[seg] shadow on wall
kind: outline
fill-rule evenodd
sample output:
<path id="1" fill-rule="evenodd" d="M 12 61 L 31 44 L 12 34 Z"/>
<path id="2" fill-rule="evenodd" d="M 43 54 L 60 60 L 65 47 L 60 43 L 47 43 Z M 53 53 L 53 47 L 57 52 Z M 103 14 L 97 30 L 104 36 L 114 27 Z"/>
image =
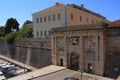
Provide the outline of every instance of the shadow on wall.
<path id="1" fill-rule="evenodd" d="M 51 54 L 51 50 L 50 49 L 40 48 L 27 47 L 23 46 L 17 46 L 13 45 L 3 44 L 1 45 L 0 43 L 0 54 L 5 56 L 16 60 L 29 65 L 37 68 L 41 68 L 47 66 L 51 64 L 51 58 L 52 60 Z"/>
<path id="2" fill-rule="evenodd" d="M 120 74 L 120 53 L 118 52 L 116 53 L 107 53 L 106 58 L 105 71 L 105 75 L 106 77 L 115 78 L 116 79 Z"/>
<path id="3" fill-rule="evenodd" d="M 10 54 L 10 58 L 14 59 L 15 57 L 15 53 L 16 47 L 13 45 L 8 45 L 8 53 Z"/>

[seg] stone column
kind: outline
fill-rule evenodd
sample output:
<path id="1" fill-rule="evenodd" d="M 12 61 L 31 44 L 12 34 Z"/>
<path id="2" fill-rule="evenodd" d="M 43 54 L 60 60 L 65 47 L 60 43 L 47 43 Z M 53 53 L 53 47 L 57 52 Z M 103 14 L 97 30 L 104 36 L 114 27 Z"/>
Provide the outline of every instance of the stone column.
<path id="1" fill-rule="evenodd" d="M 67 43 L 67 36 L 64 36 L 64 45 L 63 43 L 64 47 L 64 52 L 65 56 L 63 57 L 65 57 L 64 62 L 64 66 L 67 67 L 68 66 L 67 63 L 68 62 L 67 59 L 68 55 L 67 57 L 67 46 L 68 48 Z"/>
<path id="2" fill-rule="evenodd" d="M 102 34 L 100 37 L 100 61 L 104 61 L 104 39 Z"/>
<path id="3" fill-rule="evenodd" d="M 95 74 L 99 75 L 100 73 L 99 74 L 100 70 L 99 72 L 100 67 L 99 62 L 99 56 L 100 58 L 99 53 L 100 53 L 99 50 L 100 47 L 99 42 L 100 40 L 97 38 L 100 36 L 95 36 L 95 44 L 96 42 L 95 47 Z"/>
<path id="4" fill-rule="evenodd" d="M 98 56 L 99 52 L 98 53 L 99 49 L 98 38 L 98 36 L 95 36 L 95 44 L 96 42 L 95 47 L 95 60 L 98 61 L 99 57 L 98 59 L 99 55 Z"/>
<path id="5" fill-rule="evenodd" d="M 99 52 L 99 56 L 98 54 L 99 58 L 99 62 L 98 60 L 97 65 L 96 67 L 98 67 L 96 68 L 100 70 L 96 71 L 96 75 L 97 74 L 102 76 L 104 72 L 104 40 L 103 35 L 100 35 L 100 39 Z"/>
<path id="6" fill-rule="evenodd" d="M 68 65 L 67 67 L 70 67 L 70 54 L 68 50 L 69 50 L 69 48 L 67 49 L 68 55 L 67 53 Z M 70 35 L 69 35 L 67 40 L 68 42 L 67 47 L 71 46 L 70 45 Z"/>
<path id="7" fill-rule="evenodd" d="M 79 57 L 79 61 L 80 65 L 79 63 L 79 69 L 82 70 L 83 70 L 83 36 L 81 34 L 79 41 L 80 41 L 79 46 L 80 44 L 80 50 Z"/>
<path id="8" fill-rule="evenodd" d="M 55 49 L 54 48 L 54 43 L 55 45 L 54 41 L 54 37 L 52 35 L 51 37 L 51 41 L 52 53 L 52 64 L 56 64 L 54 62 L 54 57 L 55 59 L 54 55 L 55 57 L 54 53 Z"/>
<path id="9" fill-rule="evenodd" d="M 56 51 L 57 53 L 56 48 L 56 36 L 51 38 L 52 40 L 52 60 L 53 64 L 55 64 L 56 66 L 57 62 L 57 58 L 55 57 L 57 57 L 56 53 L 57 55 Z"/>

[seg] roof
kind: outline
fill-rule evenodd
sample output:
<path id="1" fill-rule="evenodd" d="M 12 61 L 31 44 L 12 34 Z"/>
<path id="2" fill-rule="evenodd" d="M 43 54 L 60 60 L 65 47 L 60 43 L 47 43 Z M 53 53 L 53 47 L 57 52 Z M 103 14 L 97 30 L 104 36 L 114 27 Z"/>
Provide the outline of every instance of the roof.
<path id="1" fill-rule="evenodd" d="M 80 5 L 82 6 L 79 6 L 75 4 L 69 4 L 66 6 L 70 6 L 77 9 L 85 11 L 85 12 L 90 13 L 97 16 L 102 18 L 105 19 L 107 18 L 99 14 L 89 10 L 85 8 L 83 4 Z"/>
<path id="2" fill-rule="evenodd" d="M 105 26 L 104 28 L 102 24 L 90 24 L 88 25 L 80 25 L 70 26 L 64 27 L 52 28 L 52 32 L 59 32 L 70 31 L 83 30 L 97 29 L 105 29 Z"/>
<path id="3" fill-rule="evenodd" d="M 94 12 L 89 10 L 85 8 L 84 9 L 84 5 L 82 3 L 81 6 L 79 6 L 75 4 L 68 4 L 66 5 L 56 2 L 57 3 L 53 6 L 43 10 L 33 13 L 33 15 L 43 11 L 51 10 L 52 9 L 61 7 L 66 6 L 67 6 L 80 10 L 84 11 L 88 13 L 90 13 L 96 16 L 100 17 L 104 19 L 105 19 L 107 18 L 103 16 Z"/>
<path id="4" fill-rule="evenodd" d="M 57 3 L 53 6 L 40 11 L 34 13 L 32 14 L 36 14 L 40 12 L 49 10 L 55 8 L 57 8 L 65 6 L 66 5 L 56 2 Z"/>
<path id="5" fill-rule="evenodd" d="M 108 27 L 120 27 L 120 19 L 118 20 L 116 20 L 109 23 Z"/>

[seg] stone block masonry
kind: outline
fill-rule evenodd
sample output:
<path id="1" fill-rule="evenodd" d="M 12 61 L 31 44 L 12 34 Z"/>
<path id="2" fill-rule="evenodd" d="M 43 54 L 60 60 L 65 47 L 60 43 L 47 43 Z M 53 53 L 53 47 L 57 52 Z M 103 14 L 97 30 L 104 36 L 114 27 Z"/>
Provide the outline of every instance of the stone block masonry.
<path id="1" fill-rule="evenodd" d="M 37 68 L 41 68 L 47 66 L 51 64 L 51 50 L 50 49 L 42 48 L 34 48 L 32 47 L 18 46 L 13 45 L 3 44 L 1 42 L 0 47 L 0 55 L 7 56 L 5 57 L 11 58 L 18 61 L 29 65 Z"/>

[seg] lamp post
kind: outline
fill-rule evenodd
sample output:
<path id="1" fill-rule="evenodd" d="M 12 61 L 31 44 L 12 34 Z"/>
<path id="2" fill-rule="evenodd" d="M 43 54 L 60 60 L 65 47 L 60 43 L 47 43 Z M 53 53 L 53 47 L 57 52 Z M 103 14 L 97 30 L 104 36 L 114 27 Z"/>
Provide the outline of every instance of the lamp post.
<path id="1" fill-rule="evenodd" d="M 81 70 L 79 70 L 80 74 L 80 80 L 82 80 L 83 75 L 83 71 Z"/>
<path id="2" fill-rule="evenodd" d="M 79 71 L 80 72 L 80 80 L 82 80 L 82 77 L 83 77 L 83 70 L 82 70 L 82 67 L 81 67 L 83 63 L 83 62 L 79 62 L 80 70 Z M 81 55 L 79 54 L 79 61 L 81 61 L 80 58 Z M 81 65 L 81 66 L 80 66 Z"/>
<path id="3" fill-rule="evenodd" d="M 114 76 L 115 74 L 114 78 L 116 79 L 117 74 L 118 70 L 118 68 L 114 68 L 115 73 Z"/>

